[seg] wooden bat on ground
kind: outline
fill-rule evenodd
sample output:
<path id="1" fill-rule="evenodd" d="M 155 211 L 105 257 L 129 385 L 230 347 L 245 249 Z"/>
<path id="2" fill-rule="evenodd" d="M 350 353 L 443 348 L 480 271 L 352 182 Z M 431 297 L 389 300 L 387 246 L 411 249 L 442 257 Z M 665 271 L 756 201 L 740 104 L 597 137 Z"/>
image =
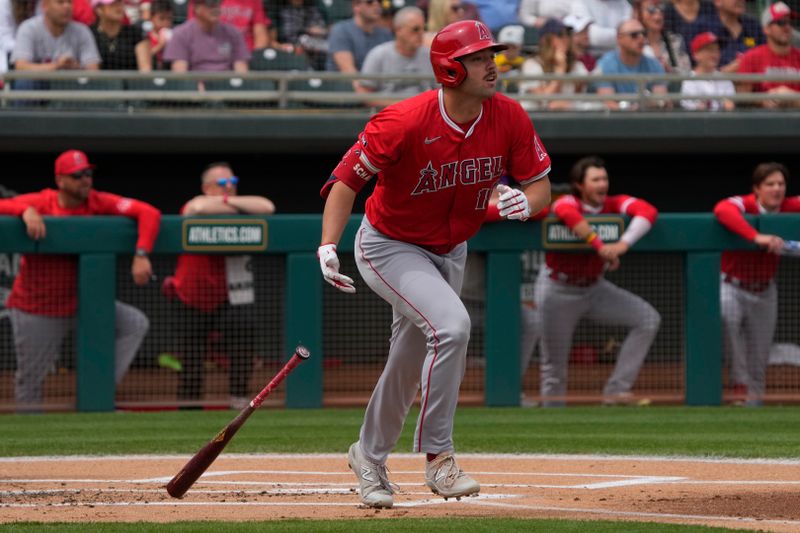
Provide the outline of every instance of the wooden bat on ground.
<path id="1" fill-rule="evenodd" d="M 279 372 L 259 394 L 225 427 L 209 442 L 195 454 L 169 482 L 166 486 L 168 494 L 175 498 L 181 498 L 195 482 L 207 469 L 254 411 L 261 405 L 264 400 L 285 378 L 291 371 L 310 356 L 309 350 L 300 344 L 290 359 Z"/>

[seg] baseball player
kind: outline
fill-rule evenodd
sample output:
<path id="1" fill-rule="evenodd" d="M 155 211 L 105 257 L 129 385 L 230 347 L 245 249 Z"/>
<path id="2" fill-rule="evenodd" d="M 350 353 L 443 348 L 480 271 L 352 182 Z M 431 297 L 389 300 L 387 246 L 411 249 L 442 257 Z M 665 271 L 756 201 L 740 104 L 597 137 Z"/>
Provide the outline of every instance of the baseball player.
<path id="1" fill-rule="evenodd" d="M 75 326 L 77 257 L 73 256 L 34 254 L 25 254 L 6 305 L 9 310 L 16 351 L 15 398 L 21 409 L 33 408 L 42 402 L 42 388 L 48 370 L 58 358 L 63 340 Z M 46 226 L 41 215 L 58 216 L 116 215 L 134 218 L 138 224 L 138 238 L 132 265 L 133 280 L 138 285 L 145 285 L 151 279 L 152 269 L 148 256 L 159 232 L 160 211 L 145 202 L 93 190 L 93 168 L 84 152 L 69 149 L 55 160 L 55 181 L 58 189 L 49 189 L 0 200 L 0 214 L 21 216 L 32 239 L 38 240 L 46 238 Z M 116 301 L 116 305 L 115 379 L 118 385 L 135 356 L 149 326 L 147 317 L 135 307 Z"/>
<path id="2" fill-rule="evenodd" d="M 730 380 L 734 391 L 745 396 L 745 406 L 761 406 L 764 397 L 769 352 L 775 330 L 777 317 L 777 291 L 774 280 L 784 242 L 779 236 L 760 233 L 746 221 L 743 214 L 764 215 L 785 212 L 800 212 L 800 196 L 786 198 L 786 186 L 789 176 L 788 169 L 779 162 L 760 163 L 754 170 L 752 178 L 752 194 L 727 198 L 716 205 L 713 211 L 718 221 L 730 231 L 759 246 L 764 251 L 727 251 L 722 254 L 720 290 L 724 345 L 730 368 Z"/>
<path id="3" fill-rule="evenodd" d="M 592 156 L 580 160 L 571 168 L 570 178 L 571 194 L 561 197 L 552 205 L 551 212 L 561 219 L 577 236 L 590 244 L 596 253 L 590 254 L 548 252 L 537 279 L 536 293 L 542 322 L 540 384 L 543 407 L 557 407 L 565 405 L 568 360 L 574 331 L 580 319 L 585 317 L 602 324 L 628 326 L 630 330 L 621 347 L 614 370 L 604 386 L 603 395 L 605 404 L 628 403 L 631 399 L 630 391 L 659 328 L 661 318 L 658 312 L 645 300 L 607 281 L 603 276 L 605 270 L 613 271 L 619 267 L 620 259 L 637 241 L 649 231 L 657 216 L 657 209 L 646 201 L 626 195 L 608 195 L 609 177 L 602 159 Z M 604 213 L 625 214 L 633 218 L 618 242 L 606 244 L 595 233 L 583 215 Z"/>
<path id="4" fill-rule="evenodd" d="M 431 48 L 431 64 L 442 89 L 429 91 L 390 106 L 374 116 L 335 169 L 320 193 L 326 198 L 319 259 L 324 280 L 345 293 L 355 292 L 352 278 L 340 273 L 336 248 L 359 190 L 377 176 L 376 187 L 366 203 L 366 213 L 355 239 L 355 261 L 365 283 L 394 308 L 388 360 L 367 408 L 359 440 L 350 447 L 348 461 L 359 481 L 361 501 L 370 507 L 392 507 L 395 487 L 388 479 L 385 463 L 397 441 L 410 406 L 421 388 L 421 408 L 414 436 L 414 451 L 426 454 L 425 484 L 434 492 L 446 498 L 476 494 L 480 484 L 460 470 L 454 456 L 453 420 L 465 366 L 471 321 L 459 297 L 467 249 L 466 240 L 476 233 L 484 220 L 491 193 L 501 176 L 507 172 L 523 189 L 501 188 L 499 207 L 502 217 L 523 220 L 548 204 L 550 158 L 536 135 L 531 121 L 516 101 L 497 93 L 498 74 L 493 55 L 506 47 L 494 42 L 486 25 L 475 21 L 460 21 L 444 27 L 434 38 Z"/>

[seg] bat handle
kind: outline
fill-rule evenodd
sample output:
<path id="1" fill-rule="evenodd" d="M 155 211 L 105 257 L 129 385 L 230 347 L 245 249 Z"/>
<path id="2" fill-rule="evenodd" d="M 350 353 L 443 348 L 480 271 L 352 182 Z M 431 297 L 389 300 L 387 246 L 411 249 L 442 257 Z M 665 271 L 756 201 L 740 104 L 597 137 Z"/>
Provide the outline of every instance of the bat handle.
<path id="1" fill-rule="evenodd" d="M 260 406 L 264 400 L 288 375 L 291 371 L 304 361 L 309 358 L 310 354 L 307 348 L 301 345 L 297 346 L 293 355 L 280 371 L 269 383 L 250 403 L 251 407 L 256 408 Z"/>

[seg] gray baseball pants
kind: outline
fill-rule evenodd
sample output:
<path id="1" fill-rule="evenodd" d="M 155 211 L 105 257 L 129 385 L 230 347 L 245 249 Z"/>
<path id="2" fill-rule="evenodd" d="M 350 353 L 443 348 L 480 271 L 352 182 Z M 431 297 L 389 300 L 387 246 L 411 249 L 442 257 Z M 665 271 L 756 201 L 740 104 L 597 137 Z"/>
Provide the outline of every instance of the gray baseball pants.
<path id="1" fill-rule="evenodd" d="M 736 383 L 746 384 L 748 391 L 748 397 L 758 401 L 762 398 L 766 390 L 766 374 L 770 349 L 776 327 L 778 306 L 776 285 L 773 281 L 763 292 L 752 292 L 722 281 L 720 288 L 720 298 L 724 345 L 730 366 L 730 377 Z"/>
<path id="2" fill-rule="evenodd" d="M 393 316 L 388 359 L 368 404 L 360 434 L 361 448 L 367 459 L 375 464 L 383 464 L 397 442 L 410 407 L 421 388 L 421 411 L 417 421 L 413 447 L 414 452 L 437 453 L 454 449 L 452 434 L 459 389 L 465 371 L 467 346 L 470 333 L 470 318 L 459 296 L 463 279 L 467 248 L 466 243 L 460 244 L 448 254 L 438 255 L 417 246 L 392 239 L 375 230 L 364 217 L 355 239 L 355 257 L 359 272 L 369 287 L 393 307 Z"/>
<path id="3" fill-rule="evenodd" d="M 43 396 L 43 386 L 47 373 L 59 357 L 64 339 L 75 326 L 76 317 L 51 317 L 27 313 L 18 309 L 12 308 L 9 313 L 15 344 L 17 368 L 15 376 L 15 399 L 18 404 L 41 404 Z M 119 384 L 134 358 L 149 328 L 149 321 L 143 312 L 130 305 L 115 301 L 116 322 L 115 363 L 115 382 Z"/>
<path id="4" fill-rule="evenodd" d="M 540 378 L 543 406 L 556 407 L 565 405 L 568 364 L 573 334 L 581 318 L 586 318 L 601 324 L 625 326 L 630 329 L 619 351 L 614 369 L 603 389 L 603 394 L 609 396 L 629 391 L 634 384 L 642 364 L 659 329 L 661 318 L 659 313 L 644 299 L 615 285 L 601 277 L 597 282 L 587 287 L 579 287 L 549 278 L 550 269 L 542 268 L 537 279 L 536 291 L 542 323 Z"/>

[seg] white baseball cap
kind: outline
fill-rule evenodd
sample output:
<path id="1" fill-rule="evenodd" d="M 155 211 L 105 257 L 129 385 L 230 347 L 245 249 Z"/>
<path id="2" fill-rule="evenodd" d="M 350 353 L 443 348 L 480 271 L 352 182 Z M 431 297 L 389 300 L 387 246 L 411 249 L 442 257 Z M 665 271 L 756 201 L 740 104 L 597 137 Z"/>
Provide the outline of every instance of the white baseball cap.
<path id="1" fill-rule="evenodd" d="M 578 33 L 582 31 L 591 24 L 593 20 L 587 17 L 582 17 L 584 16 L 569 14 L 571 15 L 566 16 L 562 21 L 564 25 L 570 27 L 574 33 Z"/>
<path id="2" fill-rule="evenodd" d="M 519 25 L 507 25 L 500 30 L 497 41 L 502 44 L 510 44 L 522 47 L 524 40 L 524 36 L 525 30 L 523 26 Z"/>

